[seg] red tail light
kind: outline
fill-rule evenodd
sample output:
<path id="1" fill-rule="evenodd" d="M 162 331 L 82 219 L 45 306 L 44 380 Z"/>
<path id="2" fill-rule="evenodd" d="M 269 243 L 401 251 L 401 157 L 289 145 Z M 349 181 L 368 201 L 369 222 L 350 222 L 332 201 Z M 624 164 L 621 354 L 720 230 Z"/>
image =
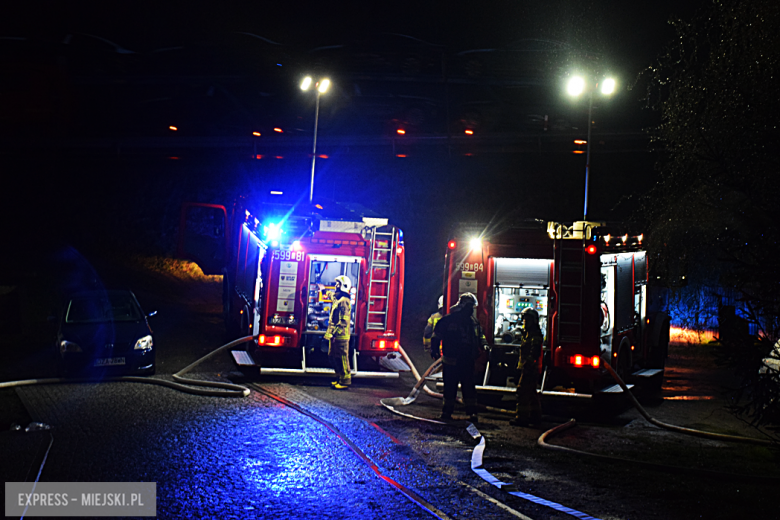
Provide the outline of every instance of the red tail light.
<path id="1" fill-rule="evenodd" d="M 569 363 L 577 367 L 589 366 L 597 369 L 600 365 L 600 360 L 599 356 L 595 356 L 589 357 L 581 355 L 574 355 L 569 358 Z"/>
<path id="2" fill-rule="evenodd" d="M 280 346 L 287 343 L 287 338 L 279 335 L 272 336 L 260 335 L 258 338 L 258 345 L 275 346 Z"/>
<path id="3" fill-rule="evenodd" d="M 587 246 L 586 251 L 587 253 L 592 255 L 596 253 L 597 251 L 597 247 L 593 244 L 591 244 Z"/>
<path id="4" fill-rule="evenodd" d="M 456 248 L 457 246 L 457 242 L 454 240 L 450 240 L 448 244 L 448 248 L 451 249 L 451 250 Z"/>

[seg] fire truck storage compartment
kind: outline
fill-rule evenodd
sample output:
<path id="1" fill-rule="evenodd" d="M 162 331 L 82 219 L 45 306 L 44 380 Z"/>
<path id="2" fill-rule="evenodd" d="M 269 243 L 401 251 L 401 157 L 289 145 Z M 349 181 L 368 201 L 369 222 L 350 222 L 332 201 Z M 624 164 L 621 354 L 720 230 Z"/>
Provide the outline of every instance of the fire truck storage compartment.
<path id="1" fill-rule="evenodd" d="M 495 269 L 495 291 L 494 342 L 499 343 L 512 343 L 513 331 L 517 332 L 521 324 L 520 314 L 524 308 L 531 307 L 539 313 L 542 333 L 546 334 L 546 330 L 549 302 L 549 288 L 552 260 L 546 259 L 506 258 L 493 258 Z"/>
<path id="2" fill-rule="evenodd" d="M 644 251 L 629 253 L 605 254 L 601 256 L 601 307 L 602 311 L 601 340 L 601 349 L 612 354 L 613 340 L 615 334 L 620 334 L 637 326 L 646 316 L 646 293 L 647 271 L 646 255 Z"/>
<path id="3" fill-rule="evenodd" d="M 324 334 L 328 326 L 332 302 L 327 293 L 335 289 L 335 278 L 342 275 L 347 276 L 353 284 L 350 290 L 351 314 L 351 328 L 354 333 L 356 318 L 356 301 L 360 278 L 361 257 L 325 255 L 314 255 L 309 255 L 310 261 L 306 332 L 315 334 L 319 333 Z"/>

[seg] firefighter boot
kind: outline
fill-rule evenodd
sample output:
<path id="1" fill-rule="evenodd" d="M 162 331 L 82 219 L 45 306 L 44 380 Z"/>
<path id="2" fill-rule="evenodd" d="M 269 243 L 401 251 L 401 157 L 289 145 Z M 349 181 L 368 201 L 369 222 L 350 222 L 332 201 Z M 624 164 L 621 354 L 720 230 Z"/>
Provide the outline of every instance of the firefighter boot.
<path id="1" fill-rule="evenodd" d="M 441 420 L 447 421 L 452 420 L 452 414 L 454 410 L 454 404 L 447 403 L 445 402 L 440 419 Z"/>

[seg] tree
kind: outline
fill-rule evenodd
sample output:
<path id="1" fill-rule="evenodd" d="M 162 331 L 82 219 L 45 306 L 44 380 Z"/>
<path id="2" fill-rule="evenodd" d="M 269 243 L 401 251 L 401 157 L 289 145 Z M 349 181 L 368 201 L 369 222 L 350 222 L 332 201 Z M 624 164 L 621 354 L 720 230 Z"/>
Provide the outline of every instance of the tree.
<path id="1" fill-rule="evenodd" d="M 722 304 L 734 304 L 739 319 L 748 321 L 750 334 L 724 335 L 724 323 L 719 324 L 725 357 L 743 377 L 738 413 L 746 414 L 754 425 L 780 425 L 780 413 L 767 408 L 767 396 L 778 395 L 761 387 L 758 376 L 759 364 L 780 337 L 780 217 L 780 69 L 780 4 L 774 0 L 715 0 L 703 8 L 690 22 L 675 21 L 676 36 L 655 63 L 641 74 L 638 84 L 646 88 L 646 104 L 660 113 L 661 122 L 653 131 L 653 144 L 662 157 L 658 164 L 660 179 L 641 207 L 652 234 L 651 252 L 660 267 L 677 272 L 687 270 L 679 265 L 686 261 L 695 265 L 700 278 L 689 282 L 716 285 Z"/>

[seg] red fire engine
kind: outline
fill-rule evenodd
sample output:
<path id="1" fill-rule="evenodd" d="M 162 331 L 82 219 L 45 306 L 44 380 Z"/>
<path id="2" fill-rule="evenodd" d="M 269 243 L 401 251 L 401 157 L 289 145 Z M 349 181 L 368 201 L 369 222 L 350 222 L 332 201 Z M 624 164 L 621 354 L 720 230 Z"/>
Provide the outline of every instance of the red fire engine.
<path id="1" fill-rule="evenodd" d="M 664 311 L 654 309 L 648 289 L 648 266 L 642 235 L 627 234 L 604 222 L 575 222 L 569 225 L 553 222 L 529 221 L 516 228 L 489 235 L 484 228 L 462 228 L 449 243 L 445 258 L 444 287 L 445 308 L 455 305 L 461 293 L 470 292 L 478 297 L 477 317 L 492 348 L 488 357 L 482 360 L 484 375 L 478 390 L 513 392 L 521 311 L 529 306 L 538 312 L 544 337 L 544 351 L 540 362 L 542 395 L 591 397 L 599 393 L 621 392 L 602 365 L 607 360 L 623 379 L 635 384 L 661 381 L 669 342 L 669 317 Z"/>
<path id="2" fill-rule="evenodd" d="M 240 198 L 230 212 L 223 206 L 187 202 L 182 209 L 179 256 L 194 260 L 206 274 L 223 274 L 223 307 L 228 334 L 233 338 L 252 335 L 259 338 L 244 351 L 233 351 L 234 360 L 246 371 L 257 371 L 248 367 L 259 367 L 259 374 L 314 375 L 334 374 L 327 360 L 327 344 L 323 337 L 327 328 L 331 305 L 328 293 L 334 289 L 336 276 L 345 275 L 351 280 L 352 321 L 350 355 L 353 377 L 398 377 L 398 370 L 409 370 L 397 355 L 400 331 L 404 281 L 404 244 L 402 231 L 364 209 L 334 203 L 328 207 L 317 205 L 300 212 L 293 206 L 266 203 L 253 210 Z"/>

